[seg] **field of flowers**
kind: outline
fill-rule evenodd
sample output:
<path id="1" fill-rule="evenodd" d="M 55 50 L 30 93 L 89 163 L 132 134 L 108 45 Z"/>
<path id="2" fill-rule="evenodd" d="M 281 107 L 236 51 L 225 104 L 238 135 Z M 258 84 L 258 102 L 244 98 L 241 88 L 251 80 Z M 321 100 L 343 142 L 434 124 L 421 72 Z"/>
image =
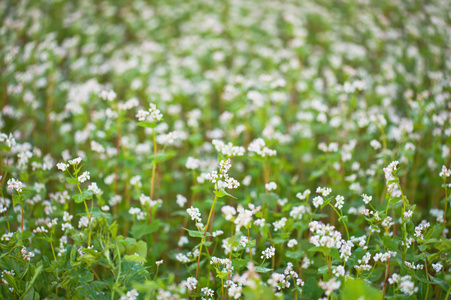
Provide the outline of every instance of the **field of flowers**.
<path id="1" fill-rule="evenodd" d="M 11 1 L 0 1 L 0 214 L 0 298 L 22 300 L 55 299 L 203 299 L 449 299 L 451 291 L 450 185 L 451 109 L 451 6 L 448 0 L 337 0 L 333 1 L 257 0 L 134 0 L 65 0 Z"/>

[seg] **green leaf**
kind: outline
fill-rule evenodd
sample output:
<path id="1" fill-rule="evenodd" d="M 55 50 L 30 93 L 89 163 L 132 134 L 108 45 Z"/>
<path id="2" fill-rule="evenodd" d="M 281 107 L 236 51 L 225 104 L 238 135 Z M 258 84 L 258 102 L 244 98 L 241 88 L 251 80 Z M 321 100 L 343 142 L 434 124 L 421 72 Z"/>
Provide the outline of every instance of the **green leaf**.
<path id="1" fill-rule="evenodd" d="M 156 123 L 152 122 L 144 121 L 142 121 L 137 123 L 137 126 L 148 128 L 154 128 L 158 125 Z"/>
<path id="2" fill-rule="evenodd" d="M 369 299 L 373 300 L 382 299 L 382 292 L 361 279 L 353 279 L 347 276 L 344 286 L 343 290 L 342 299 Z"/>
<path id="3" fill-rule="evenodd" d="M 398 252 L 398 246 L 394 240 L 389 236 L 383 236 L 383 238 L 382 238 L 384 246 L 389 249 L 396 252 L 397 250 Z"/>
<path id="4" fill-rule="evenodd" d="M 304 255 L 304 251 L 300 249 L 299 250 L 293 251 L 286 251 L 285 255 L 290 258 L 295 259 L 293 260 L 298 260 Z"/>
<path id="5" fill-rule="evenodd" d="M 82 194 L 78 194 L 74 196 L 73 196 L 76 203 L 81 203 L 85 201 L 86 200 L 91 200 L 93 197 L 93 191 L 89 190 L 84 190 Z"/>
<path id="6" fill-rule="evenodd" d="M 145 263 L 146 261 L 146 259 L 145 258 L 138 255 L 125 255 L 124 257 L 124 261 L 129 262 L 141 263 Z"/>
<path id="7" fill-rule="evenodd" d="M 255 266 L 255 270 L 259 273 L 266 273 L 271 271 L 274 270 L 270 268 L 266 268 L 261 266 L 257 266 L 256 268 Z"/>
<path id="8" fill-rule="evenodd" d="M 151 224 L 143 223 L 136 224 L 132 227 L 131 231 L 134 238 L 138 239 L 142 237 L 150 234 L 157 231 L 160 226 L 160 222 L 157 218 L 156 220 L 153 220 Z"/>
<path id="9" fill-rule="evenodd" d="M 77 179 L 70 177 L 63 177 L 63 181 L 64 180 L 70 184 L 77 184 L 79 183 Z"/>
<path id="10" fill-rule="evenodd" d="M 13 196 L 12 194 L 13 206 L 18 205 L 22 205 L 23 203 L 23 197 L 17 194 L 14 194 Z"/>
<path id="11" fill-rule="evenodd" d="M 191 237 L 204 238 L 204 233 L 202 232 L 197 231 L 193 230 L 190 230 L 186 228 L 183 228 L 188 232 Z M 211 236 L 211 235 L 208 231 L 205 236 Z"/>
<path id="12" fill-rule="evenodd" d="M 221 198 L 225 196 L 228 196 L 232 198 L 237 199 L 237 198 L 228 193 L 223 189 L 219 189 L 221 190 L 215 191 L 214 192 L 218 198 Z"/>

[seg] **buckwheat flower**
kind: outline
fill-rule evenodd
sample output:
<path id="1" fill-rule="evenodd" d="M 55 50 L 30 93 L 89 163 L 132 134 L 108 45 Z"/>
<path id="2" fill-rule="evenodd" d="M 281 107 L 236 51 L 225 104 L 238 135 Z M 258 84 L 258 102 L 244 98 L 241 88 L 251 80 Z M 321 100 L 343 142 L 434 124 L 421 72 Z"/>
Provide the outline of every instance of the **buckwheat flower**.
<path id="1" fill-rule="evenodd" d="M 33 233 L 46 233 L 49 231 L 42 226 L 41 227 L 37 227 L 37 228 L 33 230 Z"/>
<path id="2" fill-rule="evenodd" d="M 261 219 L 257 219 L 254 221 L 254 225 L 261 227 L 264 227 L 265 223 L 265 219 L 263 218 Z"/>
<path id="3" fill-rule="evenodd" d="M 379 150 L 382 146 L 380 142 L 376 140 L 373 139 L 370 143 L 370 146 L 375 150 Z"/>
<path id="4" fill-rule="evenodd" d="M 295 219 L 302 219 L 303 215 L 306 213 L 310 212 L 310 208 L 309 207 L 304 205 L 299 205 L 301 206 L 295 206 L 291 209 L 290 213 L 290 217 L 294 218 Z"/>
<path id="5" fill-rule="evenodd" d="M 156 261 L 156 265 L 159 266 L 165 261 L 163 260 L 159 260 L 161 261 Z"/>
<path id="6" fill-rule="evenodd" d="M 63 163 L 58 163 L 57 166 L 58 169 L 62 171 L 65 171 L 69 166 L 69 164 Z"/>
<path id="7" fill-rule="evenodd" d="M 306 190 L 302 193 L 300 193 L 300 192 L 296 194 L 296 197 L 301 200 L 303 200 L 307 198 L 311 193 L 312 192 L 308 189 Z"/>
<path id="8" fill-rule="evenodd" d="M 14 233 L 12 232 L 8 233 L 6 233 L 2 235 L 1 240 L 4 241 L 9 241 L 11 237 L 12 237 Z"/>
<path id="9" fill-rule="evenodd" d="M 277 188 L 277 184 L 274 182 L 270 182 L 266 184 L 265 185 L 265 189 L 269 191 L 276 190 Z"/>
<path id="10" fill-rule="evenodd" d="M 412 216 L 413 215 L 413 211 L 411 210 L 409 210 L 405 212 L 404 211 L 403 215 L 405 219 L 410 219 Z"/>
<path id="11" fill-rule="evenodd" d="M 444 210 L 439 209 L 435 208 L 431 208 L 433 209 L 430 209 L 429 213 L 433 216 L 437 218 L 437 222 L 440 223 L 442 223 L 444 219 Z"/>
<path id="12" fill-rule="evenodd" d="M 62 223 L 61 228 L 62 226 L 62 231 L 65 231 L 67 229 L 72 230 L 74 227 L 69 223 Z"/>
<path id="13" fill-rule="evenodd" d="M 275 254 L 275 248 L 271 246 L 269 247 L 263 251 L 262 250 L 262 254 L 261 259 L 266 258 L 264 259 L 269 259 L 273 257 Z"/>
<path id="14" fill-rule="evenodd" d="M 340 195 L 338 195 L 335 197 L 336 203 L 334 206 L 339 209 L 341 210 L 344 204 L 344 197 Z"/>
<path id="15" fill-rule="evenodd" d="M 186 210 L 189 215 L 191 218 L 193 220 L 199 223 L 203 222 L 202 221 L 201 217 L 201 213 L 200 213 L 199 209 L 192 206 Z"/>
<path id="16" fill-rule="evenodd" d="M 319 207 L 320 206 L 324 203 L 324 199 L 320 196 L 316 196 L 312 201 L 315 208 Z"/>
<path id="17" fill-rule="evenodd" d="M 107 205 L 105 205 L 101 207 L 101 210 L 106 212 L 109 211 L 110 211 L 110 207 Z"/>
<path id="18" fill-rule="evenodd" d="M 123 296 L 118 300 L 136 300 L 139 295 L 138 291 L 136 289 L 132 289 L 132 290 L 127 292 L 125 296 Z"/>
<path id="19" fill-rule="evenodd" d="M 337 266 L 335 270 L 333 270 L 333 272 L 331 273 L 335 274 L 333 275 L 337 277 L 341 277 L 345 276 L 345 271 L 344 266 L 339 265 L 341 266 Z"/>
<path id="20" fill-rule="evenodd" d="M 399 163 L 398 161 L 393 161 L 385 168 L 383 168 L 385 175 L 387 181 L 394 180 L 395 178 L 393 174 L 394 171 L 396 170 Z"/>
<path id="21" fill-rule="evenodd" d="M 244 179 L 242 180 L 242 184 L 245 186 L 249 186 L 251 182 L 252 178 L 252 176 L 250 175 L 246 175 Z"/>
<path id="22" fill-rule="evenodd" d="M 245 152 L 245 148 L 240 146 L 235 146 L 230 142 L 227 144 L 220 140 L 214 139 L 212 143 L 216 150 L 224 155 L 229 157 L 236 156 L 243 156 Z"/>
<path id="23" fill-rule="evenodd" d="M 187 263 L 191 261 L 187 256 L 181 253 L 179 253 L 175 256 L 176 260 L 177 260 L 182 263 Z"/>
<path id="24" fill-rule="evenodd" d="M 212 232 L 212 236 L 215 237 L 217 237 L 225 233 L 221 230 L 217 230 L 217 231 Z"/>
<path id="25" fill-rule="evenodd" d="M 189 292 L 191 292 L 195 291 L 198 283 L 197 279 L 193 277 L 188 277 L 187 279 L 182 285 L 186 286 L 188 288 Z"/>
<path id="26" fill-rule="evenodd" d="M 436 262 L 438 263 L 432 264 L 432 266 L 434 269 L 436 273 L 440 272 L 443 267 L 443 266 L 440 262 Z"/>
<path id="27" fill-rule="evenodd" d="M 360 195 L 363 197 L 363 200 L 365 204 L 369 204 L 372 199 L 372 196 L 369 196 L 365 194 Z"/>
<path id="28" fill-rule="evenodd" d="M 448 168 L 444 165 L 443 165 L 440 173 L 439 174 L 440 177 L 445 178 L 450 177 L 451 175 L 451 169 L 446 169 Z"/>
<path id="29" fill-rule="evenodd" d="M 248 151 L 252 153 L 250 154 L 255 154 L 259 155 L 263 157 L 270 156 L 274 156 L 278 153 L 276 152 L 278 151 L 270 149 L 265 146 L 265 141 L 261 138 L 257 138 L 250 143 L 248 147 Z"/>
<path id="30" fill-rule="evenodd" d="M 226 205 L 221 208 L 221 212 L 225 215 L 225 218 L 228 222 L 229 221 L 236 215 L 236 211 L 235 208 L 229 205 Z"/>
<path id="31" fill-rule="evenodd" d="M 241 227 L 246 227 L 252 222 L 252 218 L 253 214 L 251 210 L 244 209 L 241 205 L 239 205 L 237 210 L 238 212 L 238 214 L 234 221 L 234 222 L 236 225 L 237 231 L 239 231 Z"/>
<path id="32" fill-rule="evenodd" d="M 140 208 L 133 207 L 129 209 L 129 214 L 131 214 L 133 216 L 138 214 L 142 211 L 141 210 Z"/>
<path id="33" fill-rule="evenodd" d="M 82 216 L 79 221 L 78 228 L 87 227 L 89 226 L 89 220 L 87 216 Z"/>
<path id="34" fill-rule="evenodd" d="M 85 181 L 90 179 L 90 173 L 89 171 L 85 171 L 83 174 L 78 177 L 78 181 L 82 183 L 85 182 Z"/>
<path id="35" fill-rule="evenodd" d="M 147 116 L 151 115 L 150 114 L 149 112 L 141 109 L 137 111 L 139 112 L 134 116 L 140 121 L 145 121 Z"/>
<path id="36" fill-rule="evenodd" d="M 330 295 L 333 291 L 338 290 L 341 285 L 341 282 L 336 280 L 338 279 L 334 277 L 329 280 L 330 281 L 324 282 L 326 281 L 320 281 L 318 284 L 318 286 L 325 290 L 325 294 L 326 296 L 330 296 Z"/>
<path id="37" fill-rule="evenodd" d="M 412 281 L 411 280 L 412 277 L 410 275 L 406 275 L 401 278 L 401 281 L 399 285 L 401 292 L 407 295 L 412 295 L 417 292 L 419 288 L 415 286 L 414 282 Z"/>
<path id="38" fill-rule="evenodd" d="M 189 241 L 187 237 L 183 236 L 181 237 L 180 238 L 180 239 L 178 243 L 178 246 L 181 247 L 184 245 L 189 243 Z"/>
<path id="39" fill-rule="evenodd" d="M 215 292 L 211 289 L 207 287 L 205 287 L 201 289 L 201 292 L 204 293 L 205 296 L 209 298 L 208 299 L 213 299 L 214 293 Z M 200 299 L 205 300 L 206 300 L 206 298 L 203 297 Z"/>
<path id="40" fill-rule="evenodd" d="M 275 231 L 276 231 L 283 228 L 286 224 L 287 218 L 284 217 L 279 220 L 280 221 L 273 222 L 274 230 Z"/>
<path id="41" fill-rule="evenodd" d="M 137 175 L 130 178 L 130 183 L 131 185 L 141 187 L 142 185 L 141 180 L 141 176 L 139 175 Z"/>
<path id="42" fill-rule="evenodd" d="M 82 160 L 82 158 L 81 157 L 77 157 L 77 158 L 70 160 L 67 162 L 71 165 L 78 165 Z"/>
<path id="43" fill-rule="evenodd" d="M 388 279 L 389 284 L 392 285 L 399 282 L 401 278 L 401 276 L 399 274 L 395 273 L 394 273 L 391 278 Z"/>
<path id="44" fill-rule="evenodd" d="M 290 248 L 296 246 L 294 245 L 298 245 L 298 243 L 296 239 L 290 239 L 287 244 L 288 248 L 289 246 Z"/>
<path id="45" fill-rule="evenodd" d="M 194 170 L 199 168 L 200 166 L 200 160 L 192 157 L 188 157 L 187 161 L 186 162 L 185 166 L 187 169 L 191 169 Z"/>
<path id="46" fill-rule="evenodd" d="M 318 193 L 322 194 L 323 197 L 327 197 L 332 191 L 332 189 L 331 188 L 323 187 L 318 187 L 316 191 L 316 193 Z"/>
<path id="47" fill-rule="evenodd" d="M 35 256 L 34 252 L 27 252 L 26 248 L 24 246 L 21 251 L 22 257 L 25 260 L 31 261 L 31 258 Z"/>
<path id="48" fill-rule="evenodd" d="M 96 182 L 92 182 L 88 187 L 88 190 L 92 191 L 93 193 L 99 195 L 97 194 L 102 194 L 102 190 L 98 187 Z"/>
<path id="49" fill-rule="evenodd" d="M 102 90 L 98 95 L 101 99 L 109 101 L 111 101 L 115 100 L 117 95 L 116 94 L 113 90 Z"/>
<path id="50" fill-rule="evenodd" d="M 415 265 L 416 264 L 406 261 L 403 263 L 408 267 L 413 270 L 417 270 L 424 269 L 424 265 L 423 264 L 419 264 Z"/>
<path id="51" fill-rule="evenodd" d="M 187 201 L 187 198 L 180 194 L 177 194 L 177 198 L 176 203 L 181 207 L 183 207 Z"/>
<path id="52" fill-rule="evenodd" d="M 18 192 L 22 192 L 23 188 L 25 187 L 23 183 L 20 181 L 13 178 L 12 178 L 8 180 L 7 185 L 7 189 L 10 190 L 16 190 Z"/>

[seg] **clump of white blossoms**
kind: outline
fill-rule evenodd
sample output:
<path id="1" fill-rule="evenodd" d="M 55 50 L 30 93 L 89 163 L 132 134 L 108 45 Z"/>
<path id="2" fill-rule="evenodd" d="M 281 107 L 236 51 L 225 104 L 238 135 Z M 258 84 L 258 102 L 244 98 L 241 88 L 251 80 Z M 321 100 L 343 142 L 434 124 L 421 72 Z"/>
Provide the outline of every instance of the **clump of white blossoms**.
<path id="1" fill-rule="evenodd" d="M 264 259 L 269 259 L 273 257 L 275 254 L 275 248 L 271 246 L 269 247 L 263 251 L 262 252 L 261 259 L 266 258 Z"/>
<path id="2" fill-rule="evenodd" d="M 316 193 L 322 194 L 323 197 L 327 197 L 332 191 L 332 189 L 327 187 L 318 187 L 316 191 Z"/>
<path id="3" fill-rule="evenodd" d="M 337 280 L 338 279 L 334 277 L 329 280 L 330 281 L 324 282 L 326 281 L 321 281 L 317 284 L 325 291 L 325 295 L 329 297 L 331 293 L 336 290 L 341 286 L 341 282 Z"/>
<path id="4" fill-rule="evenodd" d="M 372 196 L 369 196 L 365 194 L 360 195 L 363 197 L 363 200 L 365 204 L 369 204 L 371 202 L 372 198 Z"/>
<path id="5" fill-rule="evenodd" d="M 136 289 L 133 289 L 129 291 L 125 295 L 120 298 L 120 300 L 136 300 L 139 295 L 139 294 Z"/>
<path id="6" fill-rule="evenodd" d="M 387 181 L 388 182 L 396 179 L 395 175 L 392 173 L 395 172 L 397 169 L 397 167 L 399 163 L 398 161 L 393 161 L 385 168 L 383 168 L 384 174 L 385 172 L 385 177 Z M 388 185 L 388 192 L 391 194 L 393 191 L 396 185 L 396 183 L 392 183 Z"/>
<path id="7" fill-rule="evenodd" d="M 248 147 L 248 151 L 262 157 L 270 156 L 274 156 L 278 153 L 277 152 L 276 150 L 269 149 L 269 148 L 265 146 L 265 141 L 261 138 L 257 138 L 250 143 Z"/>
<path id="8" fill-rule="evenodd" d="M 277 184 L 274 182 L 270 182 L 266 184 L 265 185 L 265 189 L 269 191 L 276 190 L 277 188 Z"/>
<path id="9" fill-rule="evenodd" d="M 401 292 L 407 295 L 412 295 L 417 292 L 418 292 L 419 288 L 415 286 L 414 282 L 410 280 L 413 278 L 409 275 L 406 275 L 401 278 L 401 281 L 399 285 Z"/>
<path id="10" fill-rule="evenodd" d="M 215 170 L 210 173 L 206 174 L 206 179 L 210 181 L 215 184 L 215 189 L 218 190 L 227 188 L 230 189 L 234 189 L 239 187 L 239 182 L 233 178 L 228 175 L 228 172 L 231 167 L 231 162 L 230 158 L 225 161 L 223 159 L 220 163 L 219 168 L 219 172 Z"/>
<path id="11" fill-rule="evenodd" d="M 317 208 L 322 205 L 323 205 L 324 201 L 323 197 L 319 196 L 317 196 L 313 198 L 312 202 L 315 208 Z"/>
<path id="12" fill-rule="evenodd" d="M 117 96 L 115 92 L 112 90 L 102 90 L 98 95 L 101 99 L 109 101 L 113 101 L 115 100 Z"/>
<path id="13" fill-rule="evenodd" d="M 436 273 L 440 272 L 443 267 L 443 266 L 440 262 L 436 262 L 438 263 L 432 264 L 432 266 L 434 269 Z"/>
<path id="14" fill-rule="evenodd" d="M 147 121 L 153 123 L 155 123 L 163 119 L 163 115 L 158 108 L 157 110 L 155 103 L 150 103 L 150 107 L 147 111 L 140 109 L 136 115 L 139 121 Z"/>
<path id="15" fill-rule="evenodd" d="M 7 187 L 8 191 L 16 190 L 18 192 L 22 192 L 23 188 L 25 188 L 24 184 L 20 181 L 13 178 L 10 178 L 7 183 Z"/>
<path id="16" fill-rule="evenodd" d="M 226 144 L 222 141 L 217 139 L 215 139 L 211 142 L 217 151 L 228 157 L 237 156 L 243 156 L 245 152 L 245 148 L 241 146 L 235 146 L 230 142 Z"/>
<path id="17" fill-rule="evenodd" d="M 340 232 L 336 230 L 334 226 L 328 224 L 326 225 L 317 221 L 313 221 L 309 223 L 310 232 L 311 230 L 312 234 L 310 239 L 310 243 L 311 243 L 318 247 L 323 246 L 330 248 L 335 247 L 339 250 L 342 244 L 342 236 Z"/>
<path id="18" fill-rule="evenodd" d="M 451 169 L 446 169 L 448 168 L 444 165 L 443 165 L 440 173 L 439 174 L 440 177 L 445 178 L 450 177 L 451 175 Z"/>
<path id="19" fill-rule="evenodd" d="M 344 204 L 344 197 L 340 195 L 337 195 L 335 198 L 336 202 L 334 206 L 339 209 L 341 210 Z"/>

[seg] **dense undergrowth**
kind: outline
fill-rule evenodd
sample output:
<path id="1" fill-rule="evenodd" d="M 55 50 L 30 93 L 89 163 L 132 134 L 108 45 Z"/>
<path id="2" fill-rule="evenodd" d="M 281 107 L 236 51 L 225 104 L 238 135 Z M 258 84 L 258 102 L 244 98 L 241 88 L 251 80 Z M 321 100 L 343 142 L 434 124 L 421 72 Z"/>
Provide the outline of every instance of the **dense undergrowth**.
<path id="1" fill-rule="evenodd" d="M 450 47 L 451 15 L 448 1 L 260 1 L 242 0 L 212 1 L 67 1 L 50 0 L 44 1 L 1 1 L 0 6 L 1 173 L 0 224 L 1 299 L 320 299 L 448 299 L 451 290 L 449 225 L 451 121 Z"/>

